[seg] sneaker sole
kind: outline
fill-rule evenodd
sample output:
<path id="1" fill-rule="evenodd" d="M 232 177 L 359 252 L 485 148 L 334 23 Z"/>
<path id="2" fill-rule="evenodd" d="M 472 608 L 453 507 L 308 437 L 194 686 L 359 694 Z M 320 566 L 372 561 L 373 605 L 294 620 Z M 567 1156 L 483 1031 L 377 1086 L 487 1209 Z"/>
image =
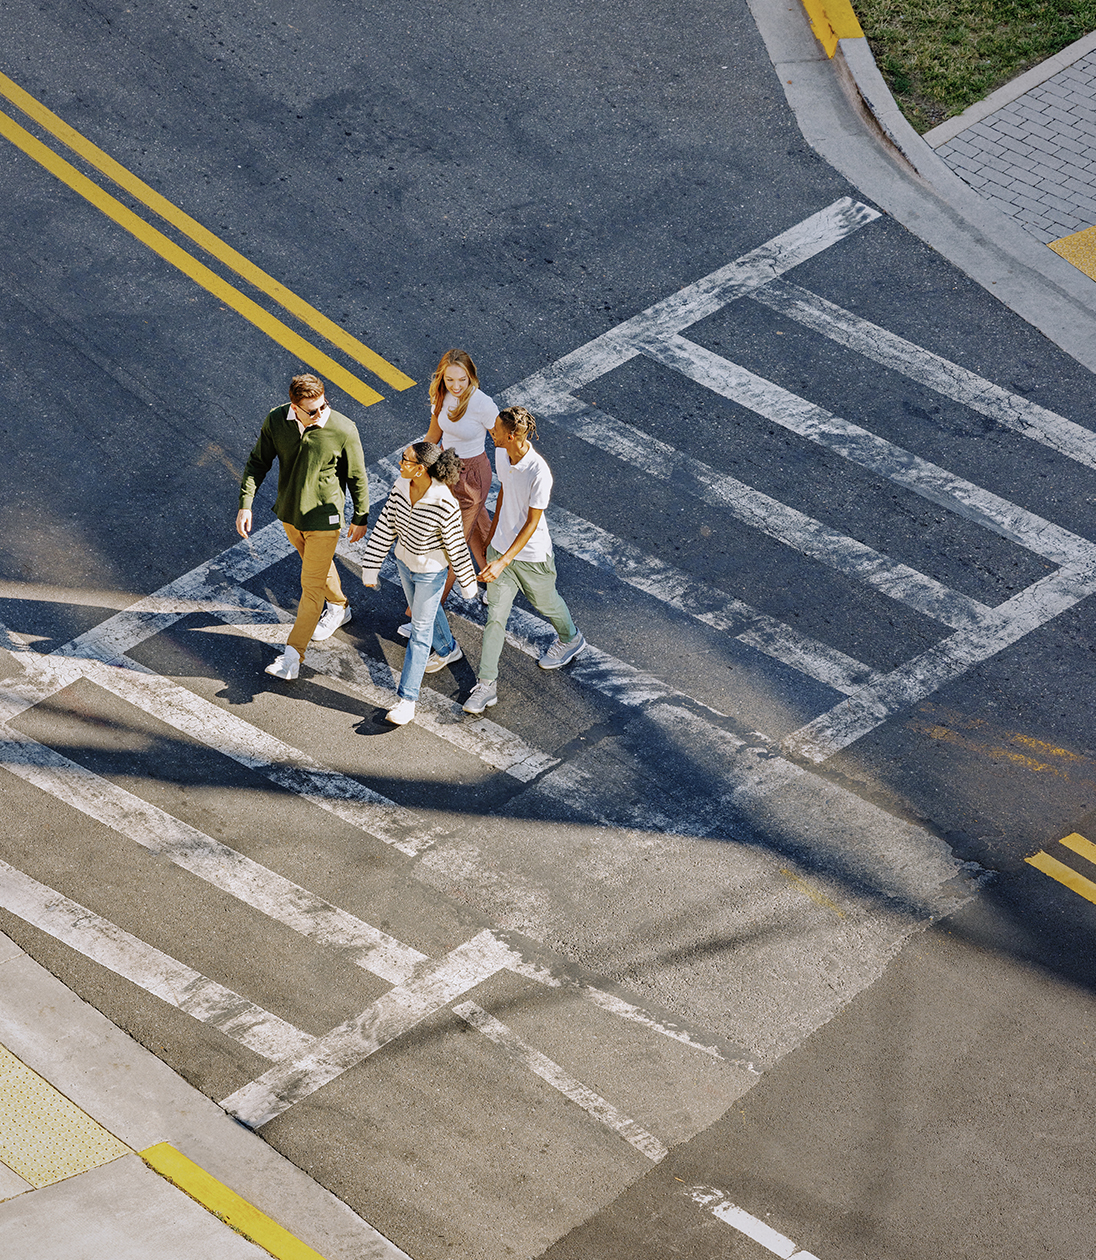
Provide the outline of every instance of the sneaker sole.
<path id="1" fill-rule="evenodd" d="M 497 696 L 487 701 L 481 708 L 470 708 L 462 706 L 463 712 L 473 715 L 478 715 L 483 713 L 486 709 L 494 706 L 497 702 Z"/>
<path id="2" fill-rule="evenodd" d="M 341 621 L 338 626 L 333 627 L 329 630 L 319 630 L 319 626 L 314 632 L 312 638 L 312 642 L 321 642 L 333 636 L 336 631 L 349 623 L 353 617 L 346 617 L 345 620 Z"/>
<path id="3" fill-rule="evenodd" d="M 432 662 L 428 662 L 423 672 L 428 674 L 438 672 L 442 669 L 457 663 L 464 658 L 462 650 L 459 655 L 453 655 L 449 657 Z"/>

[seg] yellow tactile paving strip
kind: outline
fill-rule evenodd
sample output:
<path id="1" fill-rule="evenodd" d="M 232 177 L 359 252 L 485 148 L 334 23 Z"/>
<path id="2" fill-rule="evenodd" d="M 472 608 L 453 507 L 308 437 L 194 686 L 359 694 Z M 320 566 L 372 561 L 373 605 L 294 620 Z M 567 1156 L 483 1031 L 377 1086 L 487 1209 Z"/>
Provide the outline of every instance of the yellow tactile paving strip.
<path id="1" fill-rule="evenodd" d="M 1050 243 L 1048 247 L 1071 263 L 1091 278 L 1096 279 L 1096 225 Z"/>
<path id="2" fill-rule="evenodd" d="M 107 1163 L 130 1153 L 130 1148 L 112 1135 L 4 1047 L 0 1045 L 0 1161 L 35 1188 L 47 1186 Z"/>

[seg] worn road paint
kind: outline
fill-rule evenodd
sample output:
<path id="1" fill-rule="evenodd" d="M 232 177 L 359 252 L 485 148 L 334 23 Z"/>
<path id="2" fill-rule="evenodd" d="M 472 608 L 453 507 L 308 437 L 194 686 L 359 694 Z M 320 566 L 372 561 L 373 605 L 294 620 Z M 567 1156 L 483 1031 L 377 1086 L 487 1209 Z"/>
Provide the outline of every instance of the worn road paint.
<path id="1" fill-rule="evenodd" d="M 749 1237 L 783 1260 L 819 1260 L 810 1253 L 799 1249 L 796 1244 L 762 1221 L 731 1202 L 718 1190 L 702 1186 L 690 1187 L 686 1192 L 695 1203 L 708 1209 L 716 1218 Z"/>
<path id="2" fill-rule="evenodd" d="M 294 1061 L 281 1063 L 220 1102 L 221 1106 L 250 1127 L 259 1128 L 386 1045 L 508 965 L 515 955 L 490 932 L 482 932 L 439 960 L 423 964 L 412 978 L 380 997 L 368 1009 L 318 1039 L 307 1053 Z"/>
<path id="3" fill-rule="evenodd" d="M 213 1027 L 273 1062 L 307 1053 L 315 1038 L 134 936 L 86 908 L 0 861 L 0 905 L 11 913 L 172 1006 Z"/>
<path id="4" fill-rule="evenodd" d="M 1096 433 L 997 385 L 842 308 L 790 282 L 779 279 L 751 294 L 751 298 L 889 369 L 894 370 L 1020 434 L 1038 442 L 1090 468 L 1096 469 Z"/>
<path id="5" fill-rule="evenodd" d="M 505 1050 L 535 1074 L 607 1127 L 653 1162 L 658 1163 L 669 1153 L 668 1148 L 650 1133 L 603 1098 L 564 1071 L 560 1066 L 524 1042 L 514 1031 L 473 1002 L 464 1002 L 451 1008 L 457 1015 Z"/>
<path id="6" fill-rule="evenodd" d="M 832 413 L 680 336 L 647 353 L 668 367 L 782 427 L 1010 541 L 1060 565 L 1087 563 L 1096 558 L 1096 545 Z"/>

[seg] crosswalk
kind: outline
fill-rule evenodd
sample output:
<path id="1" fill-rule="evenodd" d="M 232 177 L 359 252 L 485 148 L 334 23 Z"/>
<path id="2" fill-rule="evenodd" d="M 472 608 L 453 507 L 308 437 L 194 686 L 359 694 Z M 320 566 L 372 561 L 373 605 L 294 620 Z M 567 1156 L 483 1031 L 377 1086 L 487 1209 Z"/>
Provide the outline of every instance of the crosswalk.
<path id="1" fill-rule="evenodd" d="M 199 680 L 140 663 L 141 651 L 175 631 L 197 640 L 281 642 L 292 615 L 262 583 L 291 550 L 281 528 L 272 524 L 51 652 L 35 651 L 33 636 L 0 626 L 12 664 L 0 687 L 0 759 L 5 770 L 74 818 L 107 829 L 135 864 L 155 859 L 258 916 L 257 934 L 284 930 L 371 977 L 377 996 L 332 1027 L 306 1027 L 253 999 L 228 956 L 218 978 L 149 940 L 76 895 L 0 856 L 0 908 L 267 1062 L 259 1072 L 242 1058 L 236 1085 L 217 1100 L 256 1129 L 286 1118 L 340 1081 L 356 1080 L 396 1045 L 414 1062 L 414 1033 L 451 1017 L 588 1126 L 566 1132 L 620 1143 L 618 1188 L 723 1112 L 761 1073 L 875 979 L 909 935 L 970 897 L 979 877 L 934 836 L 808 769 L 1096 591 L 1096 543 L 732 362 L 684 332 L 734 302 L 755 301 L 847 351 L 903 375 L 1082 466 L 1096 469 L 1096 437 L 1088 431 L 791 283 L 785 273 L 866 229 L 879 214 L 846 198 L 506 390 L 504 402 L 526 404 L 554 434 L 584 443 L 942 628 L 936 643 L 883 670 L 811 635 L 559 505 L 549 512 L 555 547 L 607 580 L 815 685 L 828 705 L 781 740 L 739 725 L 652 669 L 597 647 L 597 625 L 583 626 L 591 645 L 568 669 L 566 686 L 642 720 L 645 745 L 687 752 L 706 777 L 703 798 L 685 802 L 671 791 L 623 791 L 595 752 L 464 715 L 452 696 L 424 687 L 412 735 L 483 777 L 500 776 L 523 818 L 469 818 L 427 808 L 396 781 L 374 787 L 361 761 L 339 755 L 306 723 L 276 723 L 268 706 L 245 715 Z M 997 606 L 947 584 L 583 400 L 582 390 L 639 357 L 1039 558 L 1050 571 Z M 417 918 L 370 920 L 233 841 L 229 816 L 199 826 L 26 728 L 33 713 L 60 706 L 78 683 L 236 766 L 264 789 L 253 808 L 273 819 L 283 798 L 332 819 L 390 889 L 413 883 L 462 907 L 432 938 Z M 380 707 L 392 696 L 394 666 L 341 634 L 308 650 L 310 673 L 357 705 Z M 507 631 L 510 647 L 535 661 L 551 628 L 517 607 Z M 680 966 L 658 962 L 663 923 L 679 913 L 691 943 Z M 660 909 L 646 922 L 613 928 L 623 886 Z M 688 865 L 719 897 L 699 907 L 668 873 Z M 652 1066 L 616 1098 L 612 1055 Z M 558 996 L 567 1014 L 502 1018 L 509 1003 L 540 1011 L 538 993 Z M 370 468 L 377 500 L 395 475 L 396 451 Z M 733 969 L 702 964 L 704 939 L 717 939 Z M 483 608 L 453 599 L 465 626 L 483 625 Z M 550 873 L 535 836 L 554 846 Z"/>

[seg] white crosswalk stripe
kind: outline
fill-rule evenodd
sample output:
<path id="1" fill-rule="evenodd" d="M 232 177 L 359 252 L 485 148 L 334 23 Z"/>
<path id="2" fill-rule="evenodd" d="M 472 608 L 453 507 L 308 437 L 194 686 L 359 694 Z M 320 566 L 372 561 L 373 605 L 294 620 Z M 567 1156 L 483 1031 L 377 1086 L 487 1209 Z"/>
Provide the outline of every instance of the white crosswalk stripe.
<path id="1" fill-rule="evenodd" d="M 851 423 L 844 420 L 678 335 L 649 353 L 660 362 L 783 427 L 951 511 L 1057 563 L 1073 564 L 1096 557 L 1096 546 L 1074 534 Z"/>
<path id="2" fill-rule="evenodd" d="M 609 1127 L 653 1162 L 660 1162 L 670 1152 L 660 1141 L 606 1100 L 573 1078 L 558 1065 L 523 1041 L 511 1029 L 473 1002 L 463 1002 L 452 1007 L 455 1013 L 494 1042 L 508 1051 L 533 1072 Z"/>
<path id="3" fill-rule="evenodd" d="M 126 932 L 85 907 L 48 888 L 0 860 L 0 906 L 167 1003 L 209 1025 L 266 1058 L 275 1061 L 306 1054 L 315 1039 L 285 1021 Z"/>
<path id="4" fill-rule="evenodd" d="M 1096 433 L 888 331 L 786 280 L 776 280 L 749 295 L 754 299 L 830 339 L 969 408 L 1088 467 L 1096 469 Z"/>
<path id="5" fill-rule="evenodd" d="M 439 960 L 423 964 L 411 978 L 382 996 L 369 1009 L 322 1036 L 299 1058 L 283 1062 L 223 1100 L 220 1105 L 251 1127 L 260 1127 L 364 1059 L 496 973 L 519 958 L 491 933 L 485 931 Z"/>
<path id="6" fill-rule="evenodd" d="M 990 610 L 984 605 L 777 500 L 680 452 L 657 438 L 568 396 L 555 400 L 550 410 L 542 403 L 542 409 L 557 426 L 648 474 L 687 490 L 705 502 L 728 511 L 744 523 L 926 615 L 956 629 L 978 626 Z"/>

